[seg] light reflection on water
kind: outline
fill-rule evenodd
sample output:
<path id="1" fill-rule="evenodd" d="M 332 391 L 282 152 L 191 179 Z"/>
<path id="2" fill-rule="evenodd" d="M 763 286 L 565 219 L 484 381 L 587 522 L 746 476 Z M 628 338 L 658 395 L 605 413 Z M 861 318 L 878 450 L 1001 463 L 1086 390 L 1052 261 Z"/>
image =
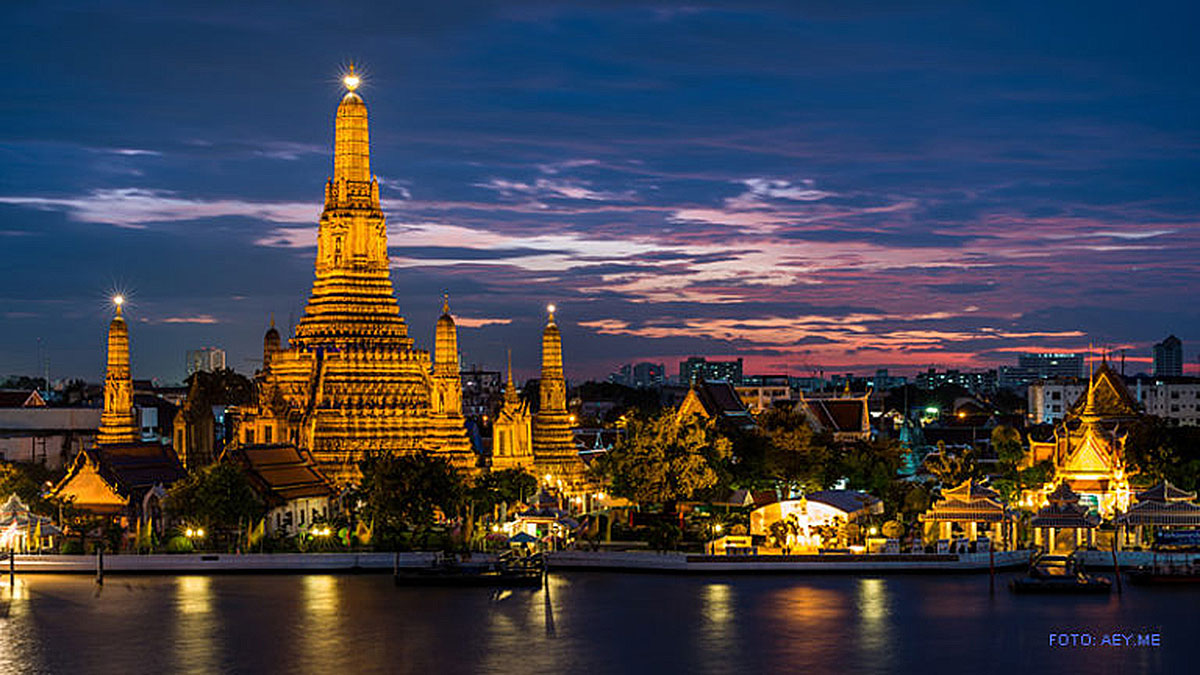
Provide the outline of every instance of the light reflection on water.
<path id="1" fill-rule="evenodd" d="M 169 651 L 173 651 L 178 661 L 178 669 L 182 671 L 199 672 L 213 672 L 217 670 L 218 658 L 216 651 L 220 643 L 216 635 L 217 623 L 213 611 L 214 595 L 212 578 L 207 576 L 183 576 L 175 578 L 175 631 Z"/>
<path id="2" fill-rule="evenodd" d="M 1158 589 L 1126 588 L 1124 595 L 1107 598 L 1015 597 L 1002 585 L 990 596 L 986 577 L 691 577 L 596 574 L 550 575 L 548 588 L 494 592 L 489 589 L 395 588 L 387 575 L 329 576 L 110 577 L 101 592 L 87 577 L 27 576 L 14 593 L 0 598 L 0 672 L 346 672 L 498 673 L 585 672 L 589 674 L 641 672 L 919 672 L 923 674 L 976 672 L 972 664 L 989 671 L 1122 673 L 1189 672 L 1193 637 L 1200 629 L 1200 588 Z M 1112 652 L 1048 649 L 1050 630 L 1160 630 L 1164 646 L 1155 650 Z"/>

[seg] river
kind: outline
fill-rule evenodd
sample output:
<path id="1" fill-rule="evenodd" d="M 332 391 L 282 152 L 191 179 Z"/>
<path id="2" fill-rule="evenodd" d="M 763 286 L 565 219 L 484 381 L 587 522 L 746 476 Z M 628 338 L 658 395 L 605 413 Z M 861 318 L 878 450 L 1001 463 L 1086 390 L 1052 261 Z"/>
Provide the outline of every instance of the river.
<path id="1" fill-rule="evenodd" d="M 547 590 L 396 588 L 388 575 L 109 576 L 100 588 L 87 576 L 18 576 L 16 588 L 0 587 L 0 673 L 173 673 L 177 672 L 336 673 L 412 672 L 417 673 L 890 673 L 1170 673 L 1200 672 L 1200 586 L 1168 589 L 1133 587 L 1107 597 L 1036 597 L 1011 595 L 1002 582 L 990 595 L 987 575 L 858 577 L 844 576 L 699 577 L 646 574 L 574 573 L 550 575 Z M 1098 645 L 1110 633 L 1158 635 L 1159 646 L 1119 647 Z M 1086 633 L 1097 646 L 1050 646 L 1051 634 Z"/>

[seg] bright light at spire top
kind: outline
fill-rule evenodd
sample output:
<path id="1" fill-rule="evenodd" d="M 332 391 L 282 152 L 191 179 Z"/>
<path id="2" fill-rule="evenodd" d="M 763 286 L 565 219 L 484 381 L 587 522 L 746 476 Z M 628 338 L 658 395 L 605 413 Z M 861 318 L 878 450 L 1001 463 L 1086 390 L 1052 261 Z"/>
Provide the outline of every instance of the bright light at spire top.
<path id="1" fill-rule="evenodd" d="M 351 64 L 347 73 L 343 76 L 342 81 L 347 90 L 354 92 L 361 83 L 360 77 L 355 72 L 353 64 Z"/>
<path id="2" fill-rule="evenodd" d="M 547 310 L 550 314 L 554 314 L 556 310 L 556 306 L 554 304 L 550 304 L 547 306 Z"/>
<path id="3" fill-rule="evenodd" d="M 112 302 L 118 307 L 122 306 L 125 300 L 123 295 L 118 294 L 112 297 Z"/>

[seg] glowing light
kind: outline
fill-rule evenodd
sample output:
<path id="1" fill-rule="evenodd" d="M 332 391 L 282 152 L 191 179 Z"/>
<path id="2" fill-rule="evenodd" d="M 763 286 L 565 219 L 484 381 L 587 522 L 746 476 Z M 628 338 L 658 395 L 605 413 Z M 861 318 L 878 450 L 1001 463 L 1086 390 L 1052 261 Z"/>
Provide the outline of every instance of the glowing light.
<path id="1" fill-rule="evenodd" d="M 117 307 L 121 307 L 125 301 L 124 295 L 119 294 L 112 297 L 112 301 Z"/>
<path id="2" fill-rule="evenodd" d="M 718 534 L 722 532 L 723 528 L 722 524 L 718 523 L 714 525 L 714 532 Z"/>
<path id="3" fill-rule="evenodd" d="M 361 78 L 355 73 L 354 66 L 351 65 L 347 73 L 343 76 L 342 81 L 346 89 L 352 92 L 356 90 L 361 83 Z"/>
<path id="4" fill-rule="evenodd" d="M 873 536 L 877 534 L 878 534 L 878 528 L 873 526 L 869 530 L 869 534 Z"/>
<path id="5" fill-rule="evenodd" d="M 200 528 L 196 530 L 196 536 L 202 538 L 206 535 L 204 529 Z"/>
<path id="6" fill-rule="evenodd" d="M 554 314 L 556 311 L 556 307 L 554 304 L 550 304 L 547 306 L 547 310 L 550 314 Z"/>

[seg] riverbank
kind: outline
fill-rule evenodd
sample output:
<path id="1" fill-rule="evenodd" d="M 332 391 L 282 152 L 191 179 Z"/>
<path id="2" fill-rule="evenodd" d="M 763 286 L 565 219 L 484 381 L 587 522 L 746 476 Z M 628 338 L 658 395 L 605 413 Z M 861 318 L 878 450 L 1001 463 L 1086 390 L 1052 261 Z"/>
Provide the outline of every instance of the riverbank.
<path id="1" fill-rule="evenodd" d="M 709 556 L 675 552 L 625 551 L 559 551 L 547 555 L 548 568 L 555 571 L 590 571 L 698 574 L 780 574 L 831 573 L 854 574 L 920 573 L 973 573 L 1024 568 L 1030 559 L 1030 550 L 995 552 L 997 553 L 941 554 L 741 556 Z M 104 555 L 103 564 L 105 574 L 115 574 L 374 573 L 389 573 L 397 566 L 403 569 L 428 567 L 438 554 L 434 552 L 367 552 L 361 553 L 199 554 Z M 96 574 L 96 556 L 17 554 L 14 568 L 15 574 Z M 1175 553 L 1171 554 L 1127 551 L 1117 553 L 1117 564 L 1124 570 L 1142 565 L 1190 562 L 1200 554 Z M 1078 553 L 1087 567 L 1097 572 L 1112 571 L 1112 553 L 1104 551 L 1083 551 Z M 474 559 L 484 561 L 495 559 L 491 554 L 473 554 Z M 8 574 L 8 560 L 0 561 L 0 575 Z"/>

